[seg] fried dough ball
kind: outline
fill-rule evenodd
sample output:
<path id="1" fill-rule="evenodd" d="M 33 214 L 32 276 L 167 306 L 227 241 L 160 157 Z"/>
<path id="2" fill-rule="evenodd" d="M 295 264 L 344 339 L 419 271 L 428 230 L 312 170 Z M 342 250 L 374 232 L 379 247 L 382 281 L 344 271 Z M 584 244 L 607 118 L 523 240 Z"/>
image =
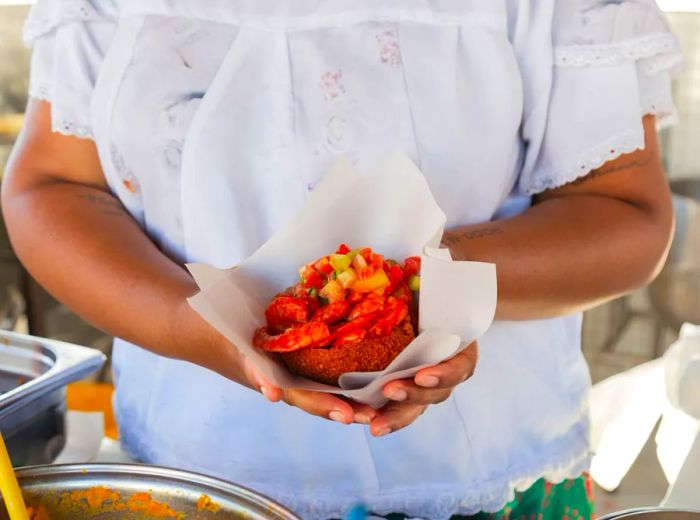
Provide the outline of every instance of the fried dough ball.
<path id="1" fill-rule="evenodd" d="M 348 372 L 372 372 L 384 370 L 403 350 L 416 337 L 410 318 L 406 318 L 401 324 L 394 328 L 388 336 L 382 337 L 369 337 L 354 343 L 322 348 L 306 348 L 291 352 L 280 354 L 281 358 L 291 372 L 315 381 L 336 386 L 341 375 Z"/>

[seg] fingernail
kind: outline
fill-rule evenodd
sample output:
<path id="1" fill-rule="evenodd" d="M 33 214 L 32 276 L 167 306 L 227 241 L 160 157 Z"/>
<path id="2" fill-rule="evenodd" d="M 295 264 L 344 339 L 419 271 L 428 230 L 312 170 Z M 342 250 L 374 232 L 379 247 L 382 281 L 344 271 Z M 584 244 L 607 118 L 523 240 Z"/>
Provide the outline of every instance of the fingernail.
<path id="1" fill-rule="evenodd" d="M 389 392 L 387 396 L 390 399 L 394 401 L 404 401 L 407 399 L 408 395 L 406 391 L 402 389 L 394 389 Z"/>
<path id="2" fill-rule="evenodd" d="M 422 376 L 416 379 L 416 384 L 423 387 L 432 388 L 439 386 L 439 378 L 435 376 Z"/>
<path id="3" fill-rule="evenodd" d="M 371 423 L 371 419 L 365 414 L 361 413 L 357 413 L 354 417 L 355 422 L 359 423 L 360 424 L 368 425 Z"/>
<path id="4" fill-rule="evenodd" d="M 342 423 L 346 423 L 345 416 L 342 412 L 336 410 L 329 412 L 329 418 L 334 421 Z"/>
<path id="5" fill-rule="evenodd" d="M 269 391 L 267 388 L 268 387 L 261 386 L 260 389 L 260 391 L 264 397 L 270 401 L 272 401 Z"/>
<path id="6" fill-rule="evenodd" d="M 375 437 L 382 437 L 387 435 L 391 433 L 392 430 L 390 428 L 386 428 L 381 430 L 375 434 Z"/>

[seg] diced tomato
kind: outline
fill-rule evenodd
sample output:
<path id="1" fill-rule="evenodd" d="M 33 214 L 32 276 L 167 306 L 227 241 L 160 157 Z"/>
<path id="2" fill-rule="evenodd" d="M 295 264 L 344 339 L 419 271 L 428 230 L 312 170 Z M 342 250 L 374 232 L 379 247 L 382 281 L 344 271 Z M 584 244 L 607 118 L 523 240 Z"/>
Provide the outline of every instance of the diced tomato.
<path id="1" fill-rule="evenodd" d="M 340 244 L 336 252 L 336 254 L 340 254 L 344 255 L 350 252 L 350 248 L 344 243 L 343 243 L 341 244 Z"/>
<path id="2" fill-rule="evenodd" d="M 369 254 L 369 263 L 375 271 L 378 270 L 383 269 L 384 259 L 382 255 L 374 253 Z"/>
<path id="3" fill-rule="evenodd" d="M 389 287 L 386 292 L 390 294 L 394 292 L 403 278 L 403 269 L 397 264 L 393 264 L 387 272 L 389 277 L 390 283 Z"/>
<path id="4" fill-rule="evenodd" d="M 302 285 L 307 288 L 321 289 L 324 284 L 324 277 L 317 271 L 312 266 L 308 266 L 302 275 Z"/>
<path id="5" fill-rule="evenodd" d="M 309 293 L 309 288 L 304 287 L 301 283 L 297 283 L 299 284 L 294 285 L 288 295 L 291 295 L 297 298 L 305 298 Z"/>
<path id="6" fill-rule="evenodd" d="M 314 266 L 316 270 L 322 274 L 327 275 L 332 274 L 335 270 L 330 262 L 329 257 L 324 257 L 316 262 Z"/>
<path id="7" fill-rule="evenodd" d="M 416 256 L 408 257 L 404 262 L 404 272 L 403 277 L 406 282 L 412 276 L 420 274 L 421 266 L 421 258 Z"/>

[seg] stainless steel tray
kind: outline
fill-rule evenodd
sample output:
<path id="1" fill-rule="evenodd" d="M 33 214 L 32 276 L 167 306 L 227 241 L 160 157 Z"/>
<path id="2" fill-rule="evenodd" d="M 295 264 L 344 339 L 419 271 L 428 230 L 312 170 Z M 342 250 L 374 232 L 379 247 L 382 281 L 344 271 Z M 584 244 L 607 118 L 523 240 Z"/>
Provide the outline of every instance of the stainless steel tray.
<path id="1" fill-rule="evenodd" d="M 6 439 L 14 464 L 22 465 L 51 462 L 64 445 L 65 385 L 88 375 L 101 367 L 106 357 L 99 351 L 58 341 L 6 331 L 0 331 L 0 429 Z"/>
<path id="2" fill-rule="evenodd" d="M 630 509 L 612 513 L 599 518 L 599 520 L 690 520 L 700 520 L 700 511 L 683 510 L 667 508 L 651 507 Z"/>
<path id="3" fill-rule="evenodd" d="M 33 506 L 43 505 L 50 520 L 148 518 L 278 520 L 301 520 L 298 516 L 274 501 L 252 490 L 211 477 L 183 471 L 152 466 L 129 464 L 89 464 L 85 465 L 59 465 L 22 468 L 17 473 L 27 504 Z M 151 516 L 124 506 L 135 493 L 145 493 L 150 494 L 150 499 L 156 502 L 161 514 Z M 96 487 L 106 488 L 101 494 L 110 497 L 97 507 L 88 505 L 85 492 Z M 209 508 L 197 507 L 204 494 L 211 500 Z M 0 506 L 0 520 L 7 520 L 4 508 Z M 164 514 L 164 508 L 168 508 L 172 511 Z"/>

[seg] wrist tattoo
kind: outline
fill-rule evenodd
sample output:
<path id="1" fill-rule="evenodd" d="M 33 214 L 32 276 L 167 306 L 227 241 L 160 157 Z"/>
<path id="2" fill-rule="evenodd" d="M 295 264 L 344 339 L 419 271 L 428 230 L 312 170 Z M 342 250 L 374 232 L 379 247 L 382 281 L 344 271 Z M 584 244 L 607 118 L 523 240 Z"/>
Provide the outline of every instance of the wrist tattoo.
<path id="1" fill-rule="evenodd" d="M 588 174 L 571 182 L 570 185 L 576 186 L 584 183 L 589 180 L 600 177 L 623 170 L 634 168 L 642 168 L 647 166 L 652 163 L 656 156 L 656 150 L 651 150 L 640 157 L 636 157 L 626 161 L 611 161 L 592 171 Z"/>
<path id="2" fill-rule="evenodd" d="M 104 215 L 124 217 L 128 215 L 127 214 L 122 204 L 112 196 L 108 195 L 101 195 L 89 193 L 77 195 L 80 199 L 84 200 L 100 207 Z"/>
<path id="3" fill-rule="evenodd" d="M 490 226 L 474 230 L 464 231 L 455 231 L 445 235 L 443 242 L 450 246 L 456 245 L 464 240 L 473 240 L 488 237 L 504 233 L 502 228 L 498 226 Z"/>

